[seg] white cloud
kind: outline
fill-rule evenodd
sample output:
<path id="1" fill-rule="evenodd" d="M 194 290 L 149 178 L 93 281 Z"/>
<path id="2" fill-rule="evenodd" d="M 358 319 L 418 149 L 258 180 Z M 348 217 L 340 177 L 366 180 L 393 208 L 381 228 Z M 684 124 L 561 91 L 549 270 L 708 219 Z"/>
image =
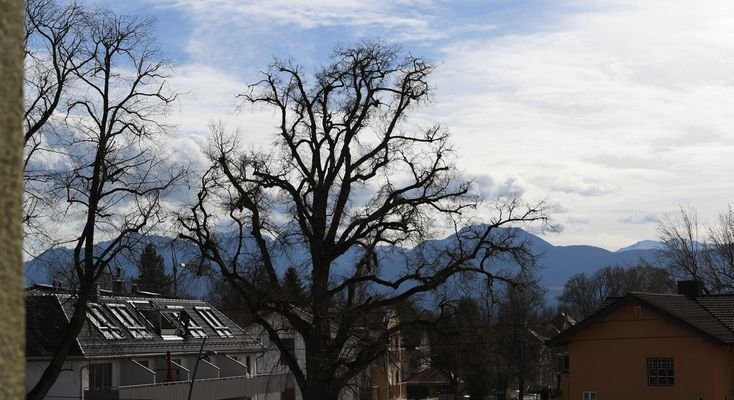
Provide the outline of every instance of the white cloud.
<path id="1" fill-rule="evenodd" d="M 626 224 L 657 224 L 658 220 L 657 215 L 653 213 L 642 214 L 635 213 L 620 217 L 619 221 Z"/>
<path id="2" fill-rule="evenodd" d="M 522 196 L 525 191 L 524 183 L 522 178 L 517 176 L 513 176 L 505 178 L 499 182 L 495 182 L 493 178 L 488 175 L 480 175 L 474 178 L 474 181 L 480 195 L 486 199 L 494 199 L 500 197 L 517 197 Z"/>
<path id="3" fill-rule="evenodd" d="M 558 20 L 527 32 L 516 32 L 500 37 L 445 45 L 442 65 L 438 71 L 436 105 L 424 117 L 438 116 L 453 132 L 462 159 L 461 166 L 471 173 L 491 169 L 498 174 L 519 174 L 525 178 L 529 195 L 549 194 L 579 215 L 597 215 L 588 228 L 606 232 L 589 237 L 590 231 L 565 231 L 561 240 L 605 245 L 626 244 L 630 237 L 645 238 L 654 235 L 654 229 L 632 228 L 623 222 L 625 209 L 636 208 L 645 216 L 681 203 L 692 203 L 710 213 L 725 206 L 734 186 L 728 178 L 734 171 L 734 67 L 734 2 L 657 1 L 631 2 L 580 2 L 581 11 L 569 12 Z"/>
<path id="4" fill-rule="evenodd" d="M 171 117 L 178 123 L 182 153 L 206 147 L 207 124 L 220 120 L 240 131 L 244 142 L 259 146 L 269 144 L 274 123 L 271 111 L 247 108 L 237 115 L 235 96 L 274 55 L 292 55 L 305 65 L 319 65 L 337 39 L 349 44 L 360 38 L 381 37 L 428 49 L 438 49 L 440 67 L 435 75 L 435 103 L 414 115 L 418 121 L 439 121 L 451 130 L 457 149 L 459 167 L 468 175 L 487 177 L 477 181 L 490 193 L 515 188 L 531 198 L 546 198 L 562 206 L 575 221 L 556 240 L 561 243 L 588 243 L 610 248 L 624 247 L 632 241 L 654 237 L 654 224 L 625 224 L 631 209 L 643 217 L 674 208 L 679 204 L 693 204 L 705 216 L 725 207 L 734 189 L 730 176 L 734 176 L 734 24 L 734 1 L 568 1 L 559 6 L 544 2 L 536 18 L 516 21 L 509 28 L 500 21 L 481 23 L 447 19 L 446 8 L 470 6 L 430 0 L 398 1 L 317 0 L 305 3 L 292 0 L 254 1 L 145 0 L 150 6 L 185 14 L 193 27 L 180 35 L 193 62 L 180 67 L 171 83 L 189 92 Z M 459 32 L 472 32 L 471 39 Z"/>

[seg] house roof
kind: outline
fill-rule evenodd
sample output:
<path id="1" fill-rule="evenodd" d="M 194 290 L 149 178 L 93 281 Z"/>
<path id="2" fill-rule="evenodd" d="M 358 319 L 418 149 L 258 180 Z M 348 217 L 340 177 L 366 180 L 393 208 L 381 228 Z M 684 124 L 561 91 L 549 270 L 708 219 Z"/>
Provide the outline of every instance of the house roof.
<path id="1" fill-rule="evenodd" d="M 38 356 L 50 353 L 60 345 L 68 325 L 68 321 L 57 296 L 27 296 L 25 300 L 26 304 L 26 354 L 29 356 Z M 83 354 L 78 342 L 75 341 L 70 351 L 69 356 L 80 356 Z"/>
<path id="2" fill-rule="evenodd" d="M 405 383 L 411 385 L 424 385 L 428 384 L 439 385 L 444 385 L 451 384 L 451 381 L 447 375 L 442 371 L 438 369 L 432 367 L 423 370 L 406 380 Z"/>
<path id="3" fill-rule="evenodd" d="M 262 344 L 205 301 L 154 297 L 116 296 L 100 296 L 97 300 L 91 303 L 85 322 L 70 355 L 84 357 L 111 357 L 123 355 L 178 353 L 197 353 L 206 337 L 205 350 L 223 352 L 259 351 Z M 26 357 L 50 357 L 60 344 L 74 310 L 74 294 L 65 292 L 30 290 L 26 294 L 27 343 Z M 184 328 L 187 317 L 189 329 Z"/>
<path id="4" fill-rule="evenodd" d="M 659 294 L 636 292 L 631 292 L 624 296 L 606 301 L 598 311 L 581 322 L 550 339 L 547 343 L 552 346 L 566 344 L 579 332 L 601 320 L 624 305 L 632 303 L 646 306 L 661 314 L 666 318 L 677 322 L 705 338 L 720 343 L 734 343 L 734 295 L 700 296 L 693 298 L 680 294 Z"/>

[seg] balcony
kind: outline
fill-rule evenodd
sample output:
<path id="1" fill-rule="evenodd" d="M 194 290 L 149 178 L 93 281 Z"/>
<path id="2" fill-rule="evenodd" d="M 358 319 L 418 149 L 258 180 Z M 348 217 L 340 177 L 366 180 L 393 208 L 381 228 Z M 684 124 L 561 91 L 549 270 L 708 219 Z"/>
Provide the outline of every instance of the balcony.
<path id="1" fill-rule="evenodd" d="M 249 397 L 259 394 L 284 392 L 287 388 L 293 387 L 293 383 L 288 374 L 274 374 L 272 375 L 259 375 L 251 377 L 245 375 L 214 378 L 195 379 L 191 400 L 210 400 Z M 175 400 L 187 398 L 190 385 L 190 380 L 183 381 L 120 386 L 118 390 L 119 398 Z"/>

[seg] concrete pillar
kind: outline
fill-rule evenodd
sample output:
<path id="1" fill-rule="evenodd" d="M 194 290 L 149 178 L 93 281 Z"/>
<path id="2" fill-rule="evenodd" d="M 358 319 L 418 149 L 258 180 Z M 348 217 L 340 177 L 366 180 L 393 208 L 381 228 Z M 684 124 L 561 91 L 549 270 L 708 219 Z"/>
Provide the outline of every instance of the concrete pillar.
<path id="1" fill-rule="evenodd" d="M 24 384 L 25 360 L 24 356 L 25 338 L 25 324 L 23 282 L 21 217 L 22 207 L 22 108 L 24 5 L 23 0 L 0 0 L 0 399 L 21 399 L 25 397 Z"/>

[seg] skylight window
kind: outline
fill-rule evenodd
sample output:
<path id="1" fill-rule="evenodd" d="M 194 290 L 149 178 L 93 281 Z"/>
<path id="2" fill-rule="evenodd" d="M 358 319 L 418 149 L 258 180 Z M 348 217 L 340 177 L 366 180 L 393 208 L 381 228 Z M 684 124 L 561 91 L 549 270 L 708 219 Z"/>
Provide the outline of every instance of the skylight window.
<path id="1" fill-rule="evenodd" d="M 208 307 L 195 307 L 195 309 L 199 314 L 216 332 L 220 337 L 225 337 L 230 338 L 234 336 L 229 328 L 221 322 L 221 321 L 212 310 Z"/>
<path id="2" fill-rule="evenodd" d="M 89 309 L 87 312 L 87 318 L 102 334 L 105 339 L 123 339 L 124 335 L 121 329 L 113 324 L 107 317 L 102 310 L 100 305 L 96 304 L 89 304 Z"/>
<path id="3" fill-rule="evenodd" d="M 130 311 L 124 304 L 107 304 L 108 308 L 112 313 L 125 327 L 135 339 L 149 339 L 153 337 L 142 324 Z"/>
<path id="4" fill-rule="evenodd" d="M 190 316 L 183 308 L 182 306 L 177 306 L 169 305 L 165 307 L 171 311 L 166 311 L 166 314 L 170 315 L 174 319 L 179 322 L 190 335 L 195 338 L 206 338 L 207 336 L 203 328 L 194 320 Z"/>
<path id="5" fill-rule="evenodd" d="M 188 319 L 188 323 L 187 328 L 188 332 L 195 338 L 206 338 L 207 336 L 203 328 L 195 321 L 184 311 L 182 309 L 181 314 L 181 321 Z M 230 335 L 231 337 L 231 332 Z"/>

